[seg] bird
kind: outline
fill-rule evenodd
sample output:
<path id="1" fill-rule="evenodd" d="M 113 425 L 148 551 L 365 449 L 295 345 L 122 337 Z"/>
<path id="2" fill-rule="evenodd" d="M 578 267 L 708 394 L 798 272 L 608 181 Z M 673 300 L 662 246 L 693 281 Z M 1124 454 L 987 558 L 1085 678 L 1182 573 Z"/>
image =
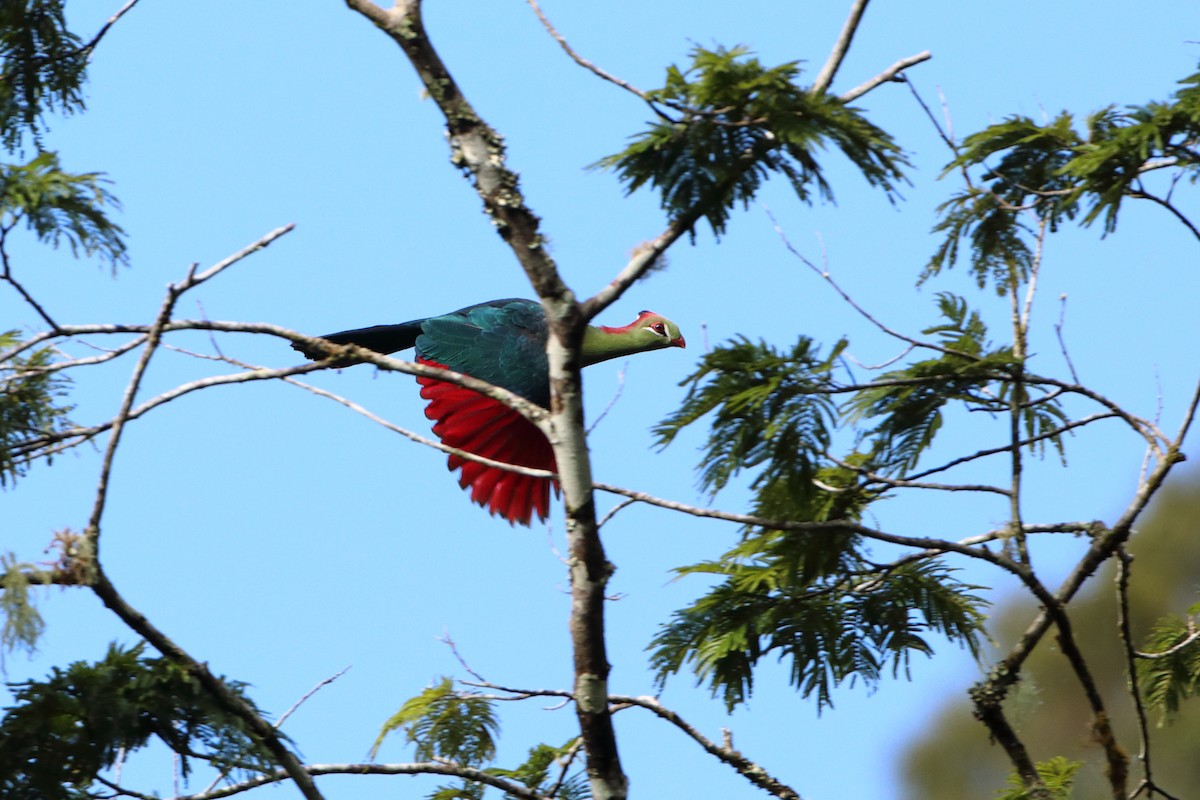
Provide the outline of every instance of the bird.
<path id="1" fill-rule="evenodd" d="M 549 371 L 546 350 L 548 327 L 541 303 L 527 299 L 511 298 L 477 303 L 443 315 L 337 332 L 318 337 L 336 345 L 353 344 L 385 355 L 413 348 L 418 363 L 452 370 L 508 390 L 545 409 L 550 403 Z M 554 472 L 557 467 L 551 443 L 536 425 L 501 402 L 457 385 L 429 377 L 417 376 L 427 418 L 434 422 L 432 430 L 445 445 L 495 461 Z M 452 455 L 448 459 L 448 470 L 460 470 L 459 487 L 469 489 L 471 500 L 512 524 L 529 525 L 534 514 L 542 521 L 548 516 L 551 485 L 558 486 L 550 478 L 527 476 Z M 581 348 L 583 367 L 619 357 L 673 347 L 687 347 L 677 324 L 651 311 L 641 311 L 634 321 L 622 327 L 586 326 Z M 327 357 L 321 350 L 294 343 L 293 347 L 312 360 Z"/>

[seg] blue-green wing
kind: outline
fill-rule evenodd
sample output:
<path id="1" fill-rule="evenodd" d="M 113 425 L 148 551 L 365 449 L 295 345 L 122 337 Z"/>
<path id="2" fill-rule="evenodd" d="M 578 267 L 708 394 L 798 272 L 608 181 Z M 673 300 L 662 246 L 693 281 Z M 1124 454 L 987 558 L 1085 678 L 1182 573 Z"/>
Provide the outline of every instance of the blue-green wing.
<path id="1" fill-rule="evenodd" d="M 452 313 L 427 319 L 421 325 L 421 335 L 416 338 L 416 352 L 418 356 L 507 389 L 543 406 L 549 403 L 548 367 L 545 351 L 547 329 L 543 310 L 538 302 L 520 299 L 506 299 L 471 306 Z"/>

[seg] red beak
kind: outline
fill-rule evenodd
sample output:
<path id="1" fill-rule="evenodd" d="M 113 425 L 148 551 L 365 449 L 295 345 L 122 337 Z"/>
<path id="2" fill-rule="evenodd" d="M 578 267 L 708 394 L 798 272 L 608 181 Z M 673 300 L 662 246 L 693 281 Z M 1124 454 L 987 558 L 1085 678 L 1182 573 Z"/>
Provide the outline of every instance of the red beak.
<path id="1" fill-rule="evenodd" d="M 670 340 L 670 345 L 681 348 L 686 348 L 686 342 L 683 336 L 681 335 L 674 339 Z"/>

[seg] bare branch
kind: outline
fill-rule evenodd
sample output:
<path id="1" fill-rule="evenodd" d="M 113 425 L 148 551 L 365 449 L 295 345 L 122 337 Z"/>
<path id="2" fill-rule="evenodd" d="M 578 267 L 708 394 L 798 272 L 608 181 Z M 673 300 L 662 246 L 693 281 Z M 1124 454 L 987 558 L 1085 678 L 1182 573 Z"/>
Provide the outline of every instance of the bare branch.
<path id="1" fill-rule="evenodd" d="M 536 0 L 526 0 L 549 34 L 575 63 L 599 77 L 649 102 L 647 94 L 630 83 L 604 70 L 577 53 L 551 23 Z"/>
<path id="2" fill-rule="evenodd" d="M 375 423 L 414 442 L 440 451 L 447 454 L 505 471 L 531 477 L 557 479 L 556 473 L 545 470 L 497 461 L 480 455 L 446 445 L 439 441 L 425 437 L 395 424 L 377 415 L 353 401 L 323 389 L 298 381 L 283 376 L 284 382 L 338 403 L 363 416 Z"/>
<path id="3" fill-rule="evenodd" d="M 243 720 L 297 785 L 308 800 L 322 800 L 322 796 L 295 756 L 281 741 L 273 728 L 248 703 L 157 628 L 142 614 L 127 603 L 106 575 L 100 560 L 100 532 L 115 455 L 148 364 L 160 344 L 163 331 L 180 296 L 290 230 L 290 226 L 271 233 L 200 275 L 192 268 L 184 280 L 170 286 L 156 319 L 148 331 L 146 344 L 131 376 L 112 426 L 112 431 L 102 462 L 101 471 L 92 512 L 84 534 L 87 548 L 93 559 L 92 589 L 104 604 L 135 632 L 141 636 L 167 658 L 188 670 L 214 699 L 230 712 Z"/>
<path id="4" fill-rule="evenodd" d="M 999 494 L 1003 496 L 1009 496 L 1009 490 L 1000 487 L 984 484 L 950 484 L 923 482 L 884 476 L 865 468 L 840 459 L 827 451 L 824 456 L 845 469 L 852 470 L 868 480 L 867 486 L 874 483 L 893 488 L 913 488 L 953 492 L 959 492 L 966 491 Z"/>
<path id="5" fill-rule="evenodd" d="M 36 300 L 12 274 L 8 264 L 7 255 L 3 253 L 2 243 L 0 245 L 0 255 L 3 255 L 3 271 L 0 275 L 0 279 L 10 284 L 34 310 L 53 330 L 57 331 L 60 327 L 40 303 Z"/>
<path id="6" fill-rule="evenodd" d="M 93 54 L 95 49 L 103 38 L 115 24 L 139 2 L 139 0 L 128 0 L 123 6 L 105 22 L 91 40 L 84 45 L 81 49 L 82 52 L 87 52 L 90 59 Z"/>
<path id="7" fill-rule="evenodd" d="M 846 56 L 869 0 L 855 0 L 852 6 L 848 17 L 829 57 L 819 73 L 810 90 L 810 94 L 817 95 L 825 93 L 833 82 L 835 76 Z"/>
<path id="8" fill-rule="evenodd" d="M 959 152 L 958 147 L 954 140 L 952 133 L 943 127 L 919 93 L 913 83 L 905 75 L 901 74 L 900 78 L 909 88 L 912 95 L 933 125 L 939 136 L 951 151 L 957 156 Z M 969 176 L 964 168 L 964 175 L 967 179 L 967 184 L 971 185 Z"/>
<path id="9" fill-rule="evenodd" d="M 968 455 L 953 459 L 935 467 L 930 468 L 911 474 L 906 480 L 919 480 L 930 475 L 940 473 L 960 465 L 989 456 L 1008 452 L 1012 446 L 1005 445 L 997 447 L 980 450 Z M 1119 417 L 1115 412 L 1101 412 L 1066 423 L 1051 431 L 1021 440 L 1018 446 L 1025 447 L 1038 442 L 1053 438 L 1074 429 L 1085 426 L 1100 420 Z"/>
<path id="10" fill-rule="evenodd" d="M 397 2 L 392 9 L 385 11 L 369 0 L 347 0 L 347 5 L 370 20 L 399 46 L 412 65 L 430 97 L 445 116 L 452 163 L 466 172 L 483 204 L 483 209 L 514 254 L 540 298 L 563 302 L 574 298 L 559 275 L 540 229 L 540 220 L 526 204 L 519 185 L 519 176 L 508 168 L 503 138 L 482 118 L 468 100 L 433 46 L 424 26 L 419 1 Z M 556 315 L 548 313 L 548 319 L 553 320 Z"/>
<path id="11" fill-rule="evenodd" d="M 302 696 L 278 718 L 274 724 L 275 729 L 279 729 L 283 724 L 296 710 L 321 689 L 337 680 L 345 674 L 352 667 L 348 666 L 338 672 L 321 680 Z"/>
<path id="12" fill-rule="evenodd" d="M 1066 303 L 1067 305 L 1067 294 L 1060 295 L 1060 311 L 1059 318 L 1054 327 L 1061 352 L 1063 356 L 1074 383 L 1079 384 L 1080 382 L 1072 360 L 1070 356 L 1065 341 L 1064 334 Z"/>
<path id="13" fill-rule="evenodd" d="M 874 540 L 945 553 L 955 553 L 980 559 L 1020 576 L 1026 571 L 1003 555 L 967 544 L 933 537 L 899 535 L 866 526 L 851 520 L 831 520 L 820 522 L 777 520 L 701 507 L 661 498 L 646 493 L 597 482 L 596 489 L 662 508 L 703 518 L 727 521 L 750 527 L 774 530 L 816 533 L 852 533 Z"/>
<path id="14" fill-rule="evenodd" d="M 570 626 L 574 660 L 576 713 L 587 756 L 587 775 L 596 800 L 621 800 L 628 795 L 628 781 L 622 769 L 606 696 L 609 671 L 604 625 L 605 587 L 613 569 L 605 554 L 596 523 L 590 460 L 587 451 L 580 378 L 580 345 L 588 318 L 559 274 L 540 229 L 540 220 L 524 202 L 517 174 L 507 168 L 504 141 L 468 102 L 431 43 L 422 22 L 419 2 L 398 3 L 387 13 L 366 0 L 347 0 L 350 7 L 363 14 L 394 40 L 408 58 L 431 97 L 445 116 L 453 163 L 467 173 L 483 203 L 483 210 L 512 250 L 543 305 L 549 330 L 546 349 L 551 397 L 550 416 L 541 427 L 554 450 L 566 513 L 566 530 L 569 548 L 572 600 Z"/>
<path id="15" fill-rule="evenodd" d="M 889 336 L 904 342 L 911 347 L 927 349 L 972 360 L 978 360 L 977 356 L 941 346 L 935 343 L 922 341 L 899 332 L 889 327 L 856 302 L 833 278 L 828 268 L 819 267 L 800 252 L 791 242 L 769 208 L 764 205 L 764 210 L 781 241 L 789 252 L 823 280 L 856 312 L 879 330 Z"/>
<path id="16" fill-rule="evenodd" d="M 1133 703 L 1139 730 L 1140 746 L 1139 760 L 1142 764 L 1144 782 L 1153 786 L 1150 730 L 1137 673 L 1136 658 L 1138 654 L 1135 650 L 1129 612 L 1129 591 L 1130 569 L 1133 560 L 1123 544 L 1117 550 L 1117 573 L 1116 578 L 1117 620 L 1118 632 L 1126 662 L 1127 684 Z"/>
<path id="17" fill-rule="evenodd" d="M 1136 191 L 1129 194 L 1130 197 L 1149 200 L 1161 206 L 1171 213 L 1179 222 L 1185 226 L 1188 230 L 1196 239 L 1200 240 L 1200 229 L 1192 221 L 1167 199 L 1161 198 L 1148 192 L 1142 191 Z"/>
<path id="18" fill-rule="evenodd" d="M 523 784 L 498 777 L 487 771 L 450 762 L 432 761 L 428 762 L 381 764 L 375 763 L 339 764 L 311 764 L 302 766 L 306 779 L 311 783 L 311 777 L 326 775 L 438 775 L 456 777 L 493 787 L 509 795 L 527 800 L 553 800 L 553 798 L 531 790 Z M 177 800 L 217 800 L 235 795 L 266 785 L 282 782 L 295 777 L 286 771 L 280 770 L 275 772 L 250 778 L 235 784 L 208 791 L 178 797 Z"/>
<path id="19" fill-rule="evenodd" d="M 897 82 L 904 82 L 903 71 L 932 57 L 930 51 L 926 51 L 901 59 L 881 73 L 839 96 L 842 101 L 848 103 L 866 94 L 884 83 L 892 81 Z"/>
<path id="20" fill-rule="evenodd" d="M 725 744 L 719 745 L 706 737 L 674 711 L 665 707 L 656 698 L 645 696 L 611 695 L 609 699 L 612 703 L 642 708 L 650 711 L 660 718 L 666 720 L 691 738 L 707 752 L 734 769 L 751 783 L 772 795 L 783 800 L 800 800 L 800 796 L 795 790 L 768 774 L 764 768 L 744 756 L 730 745 Z"/>
<path id="21" fill-rule="evenodd" d="M 971 691 L 977 714 L 1005 749 L 1027 785 L 1036 789 L 1041 783 L 1024 748 L 1004 716 L 1000 704 L 1008 689 L 1018 678 L 1024 662 L 1052 625 L 1057 626 L 1069 644 L 1069 626 L 1062 611 L 1090 576 L 1127 541 L 1135 521 L 1161 486 L 1174 465 L 1183 460 L 1180 447 L 1194 420 L 1200 400 L 1200 386 L 1198 384 L 1174 439 L 1169 442 L 1166 451 L 1143 481 L 1121 517 L 1101 535 L 1094 536 L 1088 550 L 1053 595 L 1044 595 L 1033 583 L 1027 582 L 1042 603 L 1042 610 L 1003 660 Z M 1107 755 L 1114 787 L 1124 786 L 1125 757 L 1111 737 L 1107 717 L 1089 690 L 1089 700 L 1093 708 L 1093 719 Z M 1074 655 L 1067 653 L 1084 687 L 1088 691 L 1088 677 L 1077 668 Z"/>
<path id="22" fill-rule="evenodd" d="M 640 246 L 626 265 L 611 282 L 582 304 L 583 317 L 589 321 L 622 296 L 626 290 L 642 277 L 657 263 L 658 259 L 700 219 L 711 200 L 706 198 L 686 212 L 670 222 L 665 230 L 656 237 Z M 710 196 L 717 196 L 726 189 L 723 184 Z"/>

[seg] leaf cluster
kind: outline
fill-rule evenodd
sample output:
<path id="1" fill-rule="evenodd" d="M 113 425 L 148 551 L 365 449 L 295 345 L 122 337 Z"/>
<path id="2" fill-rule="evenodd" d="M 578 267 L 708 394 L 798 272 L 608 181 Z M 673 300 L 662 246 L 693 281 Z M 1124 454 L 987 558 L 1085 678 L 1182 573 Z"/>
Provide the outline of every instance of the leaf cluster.
<path id="1" fill-rule="evenodd" d="M 701 487 L 715 494 L 744 469 L 762 467 L 752 486 L 760 489 L 782 480 L 790 491 L 807 492 L 816 473 L 836 422 L 836 409 L 827 392 L 834 362 L 846 344 L 840 341 L 826 357 L 809 337 L 801 337 L 789 351 L 781 351 L 763 341 L 756 343 L 742 337 L 709 351 L 701 360 L 696 370 L 680 383 L 690 387 L 680 408 L 653 429 L 659 445 L 665 447 L 686 427 L 712 414 L 711 433 L 699 466 Z"/>
<path id="2" fill-rule="evenodd" d="M 446 759 L 468 766 L 479 766 L 491 760 L 495 754 L 495 736 L 499 728 L 490 699 L 455 692 L 451 678 L 442 678 L 438 683 L 405 702 L 397 712 L 384 723 L 371 752 L 373 758 L 384 740 L 392 731 L 403 730 L 407 741 L 415 745 L 415 757 L 419 760 Z"/>
<path id="3" fill-rule="evenodd" d="M 443 677 L 436 683 L 405 702 L 397 712 L 384 723 L 371 752 L 374 759 L 386 736 L 403 730 L 407 743 L 415 745 L 415 758 L 421 761 L 442 761 L 466 767 L 483 768 L 495 758 L 499 723 L 492 700 L 475 694 L 456 691 L 450 678 Z M 526 761 L 515 769 L 487 768 L 489 773 L 516 781 L 545 795 L 570 800 L 583 800 L 589 796 L 588 784 L 582 772 L 559 779 L 550 777 L 552 765 L 566 763 L 574 754 L 577 743 L 573 740 L 559 748 L 543 744 L 532 748 Z M 430 796 L 430 800 L 478 800 L 483 796 L 485 785 L 464 779 L 457 785 L 439 787 Z"/>
<path id="4" fill-rule="evenodd" d="M 591 789 L 585 773 L 580 769 L 571 774 L 563 774 L 564 769 L 576 755 L 579 747 L 579 739 L 574 739 L 559 747 L 541 744 L 531 748 L 526 761 L 515 769 L 489 768 L 489 772 L 498 776 L 511 779 L 542 795 L 563 800 L 586 800 L 591 797 Z"/>
<path id="5" fill-rule="evenodd" d="M 32 351 L 29 355 L 13 358 L 0 364 L 0 487 L 6 486 L 25 473 L 28 464 L 15 454 L 23 444 L 59 430 L 68 424 L 67 415 L 73 407 L 62 404 L 70 381 L 58 373 L 44 370 L 52 361 L 53 352 L 48 347 Z M 16 331 L 0 333 L 0 351 L 8 350 L 20 344 Z"/>
<path id="6" fill-rule="evenodd" d="M 44 127 L 44 117 L 51 113 L 70 113 L 84 109 L 82 87 L 85 81 L 89 52 L 78 36 L 68 30 L 64 14 L 65 0 L 6 0 L 0 6 L 0 140 L 9 151 L 17 148 L 26 132 L 31 133 L 36 141 Z"/>
<path id="7" fill-rule="evenodd" d="M 751 471 L 752 516 L 783 523 L 784 531 L 746 525 L 741 543 L 718 559 L 680 568 L 679 573 L 715 576 L 719 583 L 664 626 L 650 647 L 660 681 L 687 666 L 731 707 L 749 697 L 755 665 L 770 651 L 791 663 L 791 682 L 825 706 L 838 683 L 859 678 L 870 686 L 888 671 L 906 670 L 911 652 L 930 653 L 926 630 L 974 648 L 982 626 L 981 600 L 936 562 L 916 562 L 899 567 L 874 565 L 866 556 L 854 523 L 931 449 L 951 407 L 998 414 L 1016 413 L 1033 449 L 1043 452 L 1048 441 L 1062 453 L 1062 427 L 1067 419 L 1055 396 L 1046 393 L 1032 399 L 1021 366 L 1009 346 L 991 344 L 983 319 L 960 297 L 942 293 L 936 298 L 941 321 L 923 332 L 929 358 L 916 359 L 863 385 L 839 381 L 843 339 L 826 354 L 809 337 L 801 337 L 789 351 L 741 337 L 713 349 L 684 382 L 689 388 L 680 408 L 655 428 L 660 446 L 672 443 L 687 426 L 708 422 L 698 470 L 700 486 L 714 494 L 744 471 Z M 855 428 L 854 450 L 842 459 L 830 454 L 838 427 Z M 786 529 L 788 523 L 806 523 L 805 528 Z"/>
<path id="8" fill-rule="evenodd" d="M 1083 765 L 1083 762 L 1072 761 L 1060 755 L 1044 762 L 1039 762 L 1035 766 L 1038 775 L 1045 787 L 1049 800 L 1070 800 L 1076 774 Z M 1018 774 L 1008 777 L 1009 789 L 997 792 L 997 800 L 1030 800 L 1034 795 Z"/>
<path id="9" fill-rule="evenodd" d="M 1200 614 L 1200 602 L 1189 608 L 1185 617 L 1168 616 L 1158 622 L 1148 636 L 1145 645 L 1148 657 L 1138 660 L 1138 679 L 1147 707 L 1161 712 L 1165 721 L 1178 711 L 1183 700 L 1200 694 L 1200 636 L 1196 621 Z"/>
<path id="10" fill-rule="evenodd" d="M 35 651 L 37 641 L 44 629 L 44 620 L 30 597 L 29 565 L 18 561 L 12 553 L 0 554 L 0 613 L 3 617 L 3 625 L 0 629 L 0 667 L 4 662 L 6 655 L 19 647 L 30 653 Z"/>
<path id="11" fill-rule="evenodd" d="M 961 242 L 966 241 L 970 249 L 970 269 L 981 289 L 990 281 L 999 293 L 1027 280 L 1034 261 L 1034 249 L 1030 242 L 1031 229 L 1024 212 L 1031 211 L 1055 230 L 1063 218 L 1073 218 L 1079 209 L 1072 182 L 1062 172 L 1080 139 L 1072 127 L 1072 117 L 1065 112 L 1044 126 L 1025 116 L 1015 116 L 964 139 L 959 156 L 946 167 L 943 173 L 985 165 L 988 159 L 999 155 L 999 163 L 985 170 L 981 185 L 971 182 L 938 208 L 939 220 L 933 232 L 948 234 L 921 276 L 922 281 L 957 262 Z"/>
<path id="12" fill-rule="evenodd" d="M 1169 102 L 1153 102 L 1120 110 L 1112 105 L 1087 116 L 1078 130 L 1074 116 L 1066 111 L 1043 123 L 1017 114 L 965 138 L 942 174 L 960 170 L 967 178 L 966 186 L 939 207 L 934 232 L 946 235 L 923 272 L 922 281 L 959 262 L 963 245 L 969 250 L 969 268 L 981 287 L 991 283 L 1000 294 L 1028 278 L 1036 256 L 1037 229 L 1057 230 L 1063 222 L 1077 219 L 1086 226 L 1103 217 L 1105 234 L 1115 231 L 1122 202 L 1127 198 L 1146 198 L 1172 209 L 1169 197 L 1156 197 L 1145 188 L 1142 177 L 1158 169 L 1172 169 L 1172 188 L 1181 177 L 1194 183 L 1200 175 L 1200 73 L 1187 77 Z"/>
<path id="13" fill-rule="evenodd" d="M 96 663 L 76 662 L 64 669 L 55 668 L 47 680 L 11 684 L 15 702 L 0 720 L 0 795 L 9 800 L 74 800 L 89 796 L 85 791 L 101 771 L 112 766 L 123 753 L 138 750 L 154 736 L 180 755 L 183 774 L 189 773 L 191 758 L 203 759 L 222 769 L 267 770 L 274 765 L 269 752 L 245 726 L 242 720 L 219 705 L 188 670 L 162 658 L 144 658 L 144 644 L 128 648 L 112 645 L 104 659 Z M 230 682 L 230 690 L 244 699 L 243 684 Z"/>
<path id="14" fill-rule="evenodd" d="M 996 413 L 1009 411 L 1013 392 L 1018 394 L 1022 426 L 1040 454 L 1048 440 L 1063 455 L 1060 427 L 1067 418 L 1057 399 L 1045 395 L 1030 403 L 1027 386 L 1020 380 L 1022 364 L 1014 356 L 1011 346 L 996 346 L 987 341 L 988 329 L 977 312 L 970 309 L 964 298 L 948 293 L 938 293 L 937 306 L 944 321 L 921 332 L 939 347 L 938 357 L 911 362 L 902 369 L 886 372 L 854 394 L 843 407 L 846 422 L 859 425 L 860 448 L 870 454 L 866 460 L 874 472 L 902 477 L 915 468 L 921 456 L 932 446 L 936 435 L 943 425 L 945 408 L 953 404 L 972 411 Z"/>
<path id="15" fill-rule="evenodd" d="M 912 653 L 932 655 L 928 634 L 940 634 L 975 651 L 982 631 L 984 601 L 971 592 L 978 588 L 955 580 L 949 569 L 936 562 L 915 563 L 889 568 L 876 568 L 864 559 L 853 536 L 826 533 L 769 532 L 749 538 L 719 561 L 683 568 L 680 573 L 707 573 L 721 576 L 723 581 L 690 606 L 675 613 L 651 643 L 652 663 L 660 684 L 687 665 L 731 709 L 751 697 L 754 667 L 769 654 L 790 664 L 790 681 L 805 697 L 815 695 L 819 709 L 832 704 L 832 689 L 846 681 L 874 686 L 887 673 L 907 675 Z M 831 563 L 814 565 L 812 551 L 837 552 Z M 818 541 L 825 536 L 836 540 L 836 544 Z"/>
<path id="16" fill-rule="evenodd" d="M 894 195 L 908 161 L 891 136 L 833 95 L 814 94 L 797 84 L 800 71 L 797 61 L 767 68 L 744 47 L 710 49 L 695 47 L 688 67 L 669 66 L 664 87 L 647 93 L 647 98 L 659 117 L 624 150 L 601 160 L 594 165 L 613 169 L 630 193 L 646 185 L 660 193 L 662 207 L 672 220 L 689 217 L 706 219 L 717 237 L 724 233 L 730 213 L 740 203 L 744 208 L 771 174 L 785 176 L 800 200 L 811 203 L 813 191 L 822 199 L 833 200 L 833 192 L 816 154 L 832 146 L 849 159 L 869 183 Z"/>
<path id="17" fill-rule="evenodd" d="M 114 267 L 127 260 L 123 229 L 108 217 L 106 206 L 119 208 L 119 203 L 104 185 L 108 182 L 98 173 L 73 174 L 63 171 L 56 153 L 46 151 L 41 153 L 24 165 L 0 165 L 0 235 L 5 235 L 21 222 L 34 233 L 38 241 L 57 247 L 65 241 L 73 255 L 98 255 Z"/>

